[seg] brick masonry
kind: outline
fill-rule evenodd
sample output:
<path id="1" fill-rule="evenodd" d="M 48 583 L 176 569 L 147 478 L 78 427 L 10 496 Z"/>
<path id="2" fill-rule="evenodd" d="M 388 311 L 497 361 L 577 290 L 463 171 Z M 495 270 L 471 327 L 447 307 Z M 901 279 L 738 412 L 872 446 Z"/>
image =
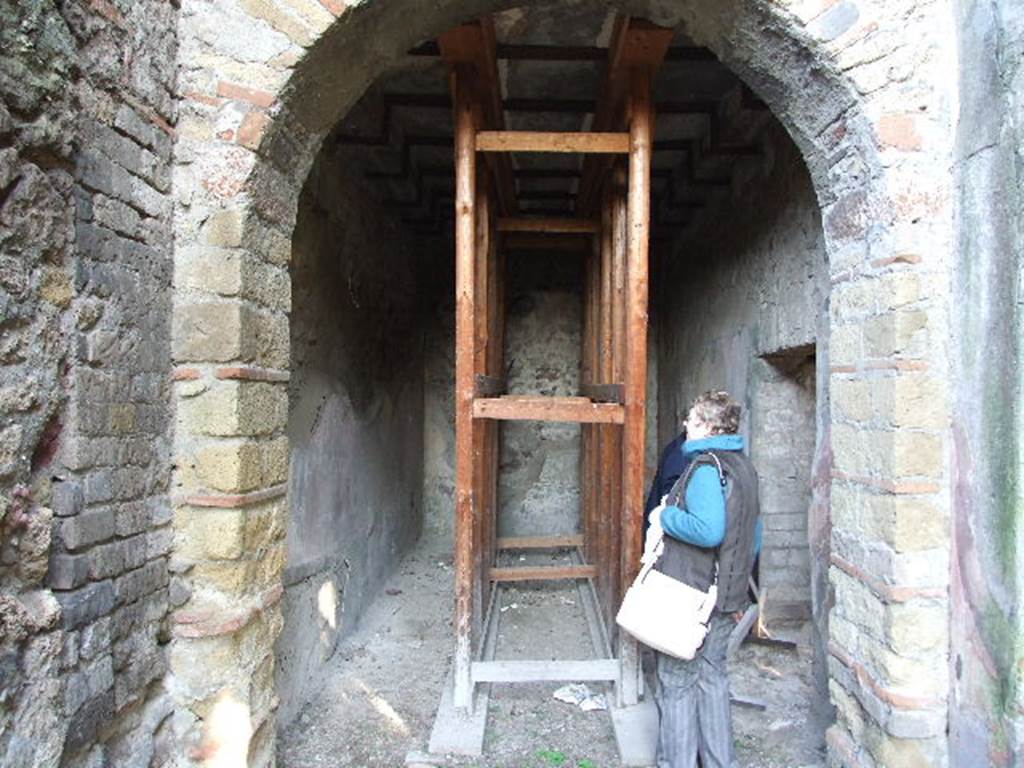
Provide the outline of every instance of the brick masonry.
<path id="1" fill-rule="evenodd" d="M 0 71 L 0 190 L 0 242 L 3 277 L 3 367 L 0 373 L 5 415 L 0 485 L 3 489 L 4 554 L 0 583 L 11 631 L 3 637 L 5 710 L 0 725 L 0 762 L 6 765 L 161 765 L 169 763 L 170 699 L 164 690 L 168 564 L 171 547 L 169 502 L 171 195 L 177 9 L 169 4 L 152 2 L 30 2 L 1 5 L 4 56 Z"/>

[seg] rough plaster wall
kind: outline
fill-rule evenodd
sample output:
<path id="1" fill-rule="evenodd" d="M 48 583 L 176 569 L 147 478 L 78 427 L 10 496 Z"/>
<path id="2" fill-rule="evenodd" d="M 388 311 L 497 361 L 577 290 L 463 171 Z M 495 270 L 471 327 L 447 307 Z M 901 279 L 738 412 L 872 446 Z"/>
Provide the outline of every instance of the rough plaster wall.
<path id="1" fill-rule="evenodd" d="M 509 259 L 506 340 L 506 366 L 511 366 L 508 377 L 508 392 L 564 397 L 579 394 L 582 336 L 581 259 L 572 256 L 555 258 L 542 254 L 525 254 Z M 499 488 L 499 534 L 509 536 L 572 533 L 579 530 L 580 497 L 579 484 L 580 427 L 574 424 L 527 421 L 503 423 L 501 436 Z"/>
<path id="2" fill-rule="evenodd" d="M 726 388 L 746 406 L 741 431 L 752 439 L 751 452 L 762 473 L 778 471 L 781 464 L 790 475 L 789 445 L 781 446 L 762 429 L 760 435 L 750 429 L 757 420 L 757 395 L 779 375 L 761 356 L 810 345 L 817 348 L 816 414 L 813 419 L 800 419 L 802 428 L 818 431 L 810 480 L 814 494 L 805 486 L 796 505 L 805 511 L 806 528 L 789 525 L 795 518 L 782 514 L 766 525 L 764 544 L 768 552 L 777 542 L 787 562 L 762 564 L 762 579 L 771 568 L 793 567 L 788 558 L 797 558 L 801 582 L 807 586 L 820 636 L 818 644 L 820 682 L 825 685 L 824 642 L 829 592 L 827 585 L 828 556 L 827 499 L 819 480 L 828 476 L 827 436 L 823 435 L 829 412 L 826 388 L 828 364 L 824 343 L 827 332 L 827 270 L 819 209 L 802 157 L 780 126 L 771 126 L 763 139 L 764 158 L 747 170 L 744 182 L 734 187 L 734 195 L 709 211 L 692 235 L 678 241 L 670 258 L 662 258 L 663 275 L 658 277 L 659 389 L 659 439 L 662 446 L 677 433 L 679 422 L 695 395 L 710 388 Z M 775 490 L 785 494 L 787 483 L 766 487 L 768 505 L 788 506 L 788 500 L 770 497 Z M 814 552 L 789 546 L 797 536 L 809 537 Z"/>
<path id="3" fill-rule="evenodd" d="M 958 251 L 954 289 L 959 298 L 955 304 L 954 449 L 955 494 L 953 506 L 952 645 L 951 762 L 955 765 L 1017 765 L 1024 757 L 1024 691 L 1021 686 L 1022 596 L 1024 527 L 1021 520 L 1021 337 L 1021 267 L 1024 262 L 1024 194 L 1024 100 L 1024 7 L 1015 2 L 979 2 L 959 1 L 961 111 L 957 141 L 958 177 Z"/>
<path id="4" fill-rule="evenodd" d="M 0 3 L 0 347 L 0 404 L 0 483 L 3 551 L 0 560 L 0 760 L 3 765 L 147 765 L 167 760 L 169 701 L 162 691 L 165 657 L 170 508 L 167 495 L 169 467 L 170 132 L 176 111 L 173 103 L 176 7 L 160 2 L 5 1 Z"/>
<path id="5" fill-rule="evenodd" d="M 373 196 L 346 175 L 343 158 L 323 155 L 314 167 L 301 201 L 293 245 L 292 379 L 290 387 L 289 437 L 292 449 L 289 486 L 288 564 L 285 572 L 284 629 L 277 646 L 277 688 L 281 701 L 279 724 L 287 724 L 314 691 L 321 664 L 330 657 L 339 638 L 350 632 L 409 546 L 419 537 L 422 523 L 423 347 L 415 247 L 371 202 Z"/>
<path id="6" fill-rule="evenodd" d="M 541 254 L 522 254 L 508 260 L 505 366 L 511 365 L 508 380 L 509 392 L 548 395 L 578 395 L 581 355 L 582 310 L 581 297 L 582 276 L 579 258 L 559 254 L 556 259 Z M 503 535 L 534 535 L 576 532 L 579 519 L 579 461 L 580 439 L 578 425 L 535 422 L 507 422 L 502 424 L 499 478 L 499 532 Z M 429 532 L 450 541 L 453 528 L 454 490 L 454 318 L 450 284 L 437 286 L 444 298 L 431 326 L 425 366 L 425 459 L 424 486 L 425 524 Z"/>

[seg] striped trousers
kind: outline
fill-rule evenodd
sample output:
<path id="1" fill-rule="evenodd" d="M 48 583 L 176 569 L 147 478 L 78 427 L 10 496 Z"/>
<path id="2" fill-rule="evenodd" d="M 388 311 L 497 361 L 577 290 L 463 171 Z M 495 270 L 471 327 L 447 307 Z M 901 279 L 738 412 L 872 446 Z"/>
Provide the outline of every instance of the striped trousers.
<path id="1" fill-rule="evenodd" d="M 726 662 L 728 639 L 735 624 L 730 615 L 715 613 L 711 617 L 708 635 L 694 659 L 687 661 L 657 653 L 657 673 L 658 683 L 655 697 L 660 713 L 660 723 L 657 754 L 657 768 L 696 768 L 699 754 L 702 768 L 732 768 L 733 746 L 729 688 Z"/>

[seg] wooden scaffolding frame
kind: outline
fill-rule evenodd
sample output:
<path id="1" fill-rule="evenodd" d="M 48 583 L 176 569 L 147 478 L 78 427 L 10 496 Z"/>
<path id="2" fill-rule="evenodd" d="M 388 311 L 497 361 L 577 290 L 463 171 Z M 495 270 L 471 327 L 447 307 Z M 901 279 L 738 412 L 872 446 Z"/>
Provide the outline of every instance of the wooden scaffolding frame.
<path id="1" fill-rule="evenodd" d="M 440 52 L 450 67 L 455 129 L 456 334 L 455 387 L 456 456 L 455 465 L 455 646 L 452 699 L 456 709 L 472 709 L 476 683 L 552 680 L 605 680 L 615 683 L 619 705 L 636 704 L 642 690 L 638 647 L 626 634 L 614 632 L 614 614 L 639 565 L 644 490 L 651 156 L 653 136 L 652 77 L 667 51 L 673 32 L 638 19 L 619 17 L 613 31 L 603 88 L 590 132 L 518 132 L 505 130 L 493 27 L 489 19 L 457 27 L 439 38 Z M 561 248 L 581 239 L 586 250 L 582 382 L 578 397 L 548 397 L 507 394 L 504 378 L 505 252 L 514 243 L 516 248 Z M 581 532 L 580 536 L 496 538 L 499 425 L 504 420 L 572 421 L 582 425 Z M 594 597 L 592 610 L 603 631 L 608 652 L 601 658 L 567 661 L 495 661 L 486 657 L 487 631 L 497 583 L 537 579 L 586 580 Z M 518 214 L 511 152 L 580 153 L 584 156 L 575 216 L 568 218 L 528 218 Z M 575 565 L 538 567 L 498 567 L 497 552 L 528 549 L 567 548 L 577 552 Z"/>

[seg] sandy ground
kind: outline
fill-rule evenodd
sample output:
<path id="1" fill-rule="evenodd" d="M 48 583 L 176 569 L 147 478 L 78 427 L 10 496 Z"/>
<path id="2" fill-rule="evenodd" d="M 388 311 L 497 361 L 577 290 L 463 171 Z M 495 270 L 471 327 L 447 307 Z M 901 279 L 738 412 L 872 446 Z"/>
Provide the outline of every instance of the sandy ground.
<path id="1" fill-rule="evenodd" d="M 450 614 L 453 573 L 449 549 L 440 542 L 422 542 L 405 560 L 352 635 L 342 642 L 334 659 L 324 667 L 321 687 L 298 717 L 280 732 L 278 764 L 284 768 L 399 768 L 410 751 L 425 751 L 451 657 Z M 551 697 L 560 684 L 493 685 L 483 758 L 456 762 L 472 768 L 611 768 L 619 764 L 610 717 L 603 711 L 586 712 Z M 734 692 L 762 699 L 770 705 L 766 712 L 734 708 L 735 736 L 740 767 L 797 768 L 824 765 L 821 731 L 814 727 L 810 705 L 810 649 L 803 643 L 797 653 L 748 644 L 741 648 L 731 673 Z M 505 585 L 496 658 L 586 658 L 592 655 L 589 634 L 576 588 L 570 584 Z M 779 627 L 778 635 L 803 640 L 803 628 Z"/>

